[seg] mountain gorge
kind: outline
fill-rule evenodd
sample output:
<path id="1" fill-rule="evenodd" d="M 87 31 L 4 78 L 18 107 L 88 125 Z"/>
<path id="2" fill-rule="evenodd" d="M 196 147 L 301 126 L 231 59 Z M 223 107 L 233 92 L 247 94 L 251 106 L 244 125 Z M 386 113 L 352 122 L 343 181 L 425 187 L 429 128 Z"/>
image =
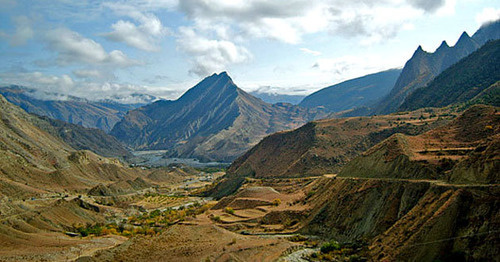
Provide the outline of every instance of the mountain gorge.
<path id="1" fill-rule="evenodd" d="M 471 37 L 465 32 L 460 37 L 455 46 L 451 47 L 444 41 L 434 53 L 429 53 L 423 50 L 421 46 L 417 48 L 410 60 L 408 60 L 394 86 L 388 95 L 382 99 L 380 103 L 374 107 L 373 114 L 385 114 L 395 112 L 404 101 L 407 96 L 419 88 L 426 86 L 431 81 L 442 72 L 449 67 L 475 51 L 489 40 L 500 39 L 500 21 L 496 21 L 485 25 L 481 28 Z"/>
<path id="2" fill-rule="evenodd" d="M 223 72 L 206 78 L 175 101 L 158 101 L 150 105 L 128 112 L 124 119 L 116 124 L 111 133 L 120 140 L 136 149 L 167 149 L 169 156 L 198 158 L 204 160 L 230 161 L 244 152 L 266 135 L 279 131 L 298 127 L 310 120 L 327 115 L 319 110 L 309 110 L 289 104 L 281 103 L 271 105 L 246 93 L 235 85 L 227 73 Z"/>

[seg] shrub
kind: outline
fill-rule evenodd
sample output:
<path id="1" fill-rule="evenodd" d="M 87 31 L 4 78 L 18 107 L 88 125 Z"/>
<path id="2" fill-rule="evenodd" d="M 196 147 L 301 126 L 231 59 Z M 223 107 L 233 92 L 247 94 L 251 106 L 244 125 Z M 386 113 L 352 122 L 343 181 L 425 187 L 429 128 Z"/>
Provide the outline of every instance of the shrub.
<path id="1" fill-rule="evenodd" d="M 326 243 L 322 245 L 320 249 L 321 253 L 328 253 L 333 251 L 340 250 L 341 246 L 337 241 L 332 240 L 332 241 Z"/>
<path id="2" fill-rule="evenodd" d="M 127 230 L 123 230 L 122 235 L 126 237 L 132 236 L 133 235 L 131 231 Z"/>
<path id="3" fill-rule="evenodd" d="M 221 220 L 220 216 L 215 216 L 211 218 L 213 219 L 212 220 L 215 222 L 221 222 Z"/>
<path id="4" fill-rule="evenodd" d="M 226 207 L 225 210 L 225 212 L 229 214 L 234 215 L 235 212 L 233 208 L 229 207 Z"/>
<path id="5" fill-rule="evenodd" d="M 279 206 L 281 204 L 281 200 L 279 199 L 274 199 L 272 202 L 273 205 L 275 206 Z"/>
<path id="6" fill-rule="evenodd" d="M 307 198 L 309 198 L 316 194 L 316 191 L 312 190 L 313 191 L 309 191 L 307 194 Z"/>
<path id="7" fill-rule="evenodd" d="M 300 235 L 295 235 L 288 238 L 289 241 L 294 242 L 300 242 L 307 241 L 308 239 L 308 237 L 303 236 L 299 234 Z"/>

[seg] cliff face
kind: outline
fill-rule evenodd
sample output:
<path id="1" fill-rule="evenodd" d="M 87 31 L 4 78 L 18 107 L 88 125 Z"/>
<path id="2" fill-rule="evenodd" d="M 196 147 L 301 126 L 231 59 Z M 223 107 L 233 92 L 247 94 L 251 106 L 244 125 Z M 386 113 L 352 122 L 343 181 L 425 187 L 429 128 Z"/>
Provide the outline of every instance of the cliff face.
<path id="1" fill-rule="evenodd" d="M 457 256 L 461 259 L 474 260 L 487 260 L 496 257 L 500 251 L 499 246 L 500 242 L 495 233 L 500 229 L 500 194 L 498 187 L 484 187 L 441 185 L 431 182 L 401 180 L 324 178 L 316 183 L 311 189 L 317 192 L 307 201 L 315 206 L 307 224 L 301 231 L 306 234 L 315 234 L 341 241 L 368 241 L 369 253 L 374 261 L 430 261 Z"/>

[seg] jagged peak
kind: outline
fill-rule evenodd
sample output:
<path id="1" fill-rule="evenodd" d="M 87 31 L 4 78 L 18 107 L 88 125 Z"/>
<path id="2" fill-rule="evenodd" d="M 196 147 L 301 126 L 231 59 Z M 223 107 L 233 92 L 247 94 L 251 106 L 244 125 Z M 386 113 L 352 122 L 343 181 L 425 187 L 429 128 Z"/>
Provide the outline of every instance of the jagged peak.
<path id="1" fill-rule="evenodd" d="M 462 44 L 463 43 L 469 42 L 473 39 L 468 35 L 468 33 L 464 31 L 461 35 L 457 42 L 455 46 L 458 46 Z"/>
<path id="2" fill-rule="evenodd" d="M 228 73 L 226 72 L 228 71 L 223 71 L 219 73 L 218 76 L 225 76 L 229 77 Z"/>
<path id="3" fill-rule="evenodd" d="M 466 39 L 471 37 L 469 35 L 465 30 L 461 35 L 459 39 L 459 40 L 465 38 Z"/>
<path id="4" fill-rule="evenodd" d="M 441 44 L 437 49 L 436 51 L 439 51 L 450 48 L 450 47 L 444 39 Z"/>
<path id="5" fill-rule="evenodd" d="M 200 82 L 202 82 L 206 80 L 211 79 L 211 80 L 216 79 L 218 81 L 224 81 L 228 82 L 233 80 L 232 79 L 226 71 L 223 71 L 219 73 L 214 73 L 210 76 L 206 77 L 205 79 Z"/>
<path id="6" fill-rule="evenodd" d="M 419 45 L 415 52 L 414 51 L 413 57 L 420 56 L 426 54 L 427 54 L 427 52 L 423 50 L 423 49 L 421 45 Z"/>

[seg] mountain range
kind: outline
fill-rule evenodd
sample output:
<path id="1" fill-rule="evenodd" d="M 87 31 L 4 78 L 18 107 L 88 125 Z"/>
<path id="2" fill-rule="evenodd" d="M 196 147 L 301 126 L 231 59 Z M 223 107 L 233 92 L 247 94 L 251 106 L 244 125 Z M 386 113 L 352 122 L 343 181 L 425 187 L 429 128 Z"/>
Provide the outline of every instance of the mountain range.
<path id="1" fill-rule="evenodd" d="M 399 110 L 411 110 L 424 107 L 443 107 L 455 103 L 463 103 L 473 99 L 481 99 L 481 96 L 494 92 L 498 93 L 498 82 L 500 78 L 500 40 L 495 40 L 486 43 L 485 45 L 473 53 L 447 69 L 434 79 L 426 86 L 418 89 L 409 95 L 401 106 Z M 499 99 L 498 95 L 497 97 L 491 97 L 492 102 Z"/>
<path id="2" fill-rule="evenodd" d="M 304 95 L 292 95 L 282 94 L 271 92 L 267 92 L 258 90 L 256 91 L 249 92 L 249 94 L 258 98 L 262 100 L 267 103 L 273 104 L 278 103 L 287 103 L 295 105 L 299 104 L 306 96 Z"/>
<path id="3" fill-rule="evenodd" d="M 471 38 L 465 31 L 460 37 L 455 45 L 451 48 L 444 40 L 434 53 L 429 53 L 424 51 L 420 45 L 409 60 L 407 61 L 401 73 L 394 86 L 388 95 L 381 100 L 379 104 L 375 106 L 372 113 L 377 114 L 384 114 L 394 112 L 398 109 L 408 95 L 417 89 L 425 86 L 443 71 L 460 60 L 473 52 L 490 40 L 500 39 L 500 21 L 496 21 L 482 26 Z"/>
<path id="4" fill-rule="evenodd" d="M 491 26 L 482 28 L 471 38 L 465 33 L 453 48 L 444 43 L 433 55 L 419 49 L 403 70 L 391 70 L 355 79 L 326 88 L 304 99 L 304 107 L 287 103 L 268 103 L 239 89 L 226 72 L 207 77 L 176 100 L 159 100 L 146 105 L 124 105 L 110 101 L 91 102 L 74 98 L 60 101 L 37 99 L 28 88 L 13 86 L 0 89 L 13 101 L 35 112 L 29 113 L 0 95 L 0 261 L 241 261 L 495 261 L 500 255 L 500 133 L 499 64 L 498 60 L 500 40 L 485 41 L 495 32 Z M 233 161 L 227 169 L 213 168 L 196 169 L 177 162 L 167 167 L 129 167 L 111 156 L 125 160 L 132 157 L 127 148 L 138 150 L 155 150 L 155 157 L 184 157 L 212 161 Z M 395 86 L 387 110 L 396 112 L 379 115 L 333 118 L 348 111 L 366 110 L 389 91 L 392 82 Z M 117 122 L 108 134 L 102 130 L 84 126 L 93 125 L 107 130 L 120 114 L 124 117 Z"/>
<path id="5" fill-rule="evenodd" d="M 121 121 L 117 123 L 110 133 L 134 149 L 161 149 L 168 150 L 167 155 L 178 157 L 196 158 L 204 160 L 231 161 L 256 143 L 265 136 L 274 132 L 298 127 L 310 120 L 327 115 L 320 110 L 309 110 L 286 103 L 270 104 L 250 95 L 237 87 L 225 71 L 224 72 L 207 77 L 175 101 L 158 101 L 154 103 L 128 112 Z"/>
<path id="6" fill-rule="evenodd" d="M 138 100 L 143 102 L 132 104 L 120 103 L 113 100 L 91 101 L 84 99 L 65 95 L 63 100 L 53 98 L 61 95 L 57 94 L 52 94 L 36 92 L 32 89 L 25 87 L 15 86 L 0 87 L 0 94 L 4 96 L 8 101 L 26 110 L 27 112 L 56 119 L 90 128 L 98 128 L 106 132 L 110 131 L 116 122 L 117 122 L 130 110 L 151 102 L 158 99 L 152 96 L 139 94 L 134 96 L 140 96 Z"/>

